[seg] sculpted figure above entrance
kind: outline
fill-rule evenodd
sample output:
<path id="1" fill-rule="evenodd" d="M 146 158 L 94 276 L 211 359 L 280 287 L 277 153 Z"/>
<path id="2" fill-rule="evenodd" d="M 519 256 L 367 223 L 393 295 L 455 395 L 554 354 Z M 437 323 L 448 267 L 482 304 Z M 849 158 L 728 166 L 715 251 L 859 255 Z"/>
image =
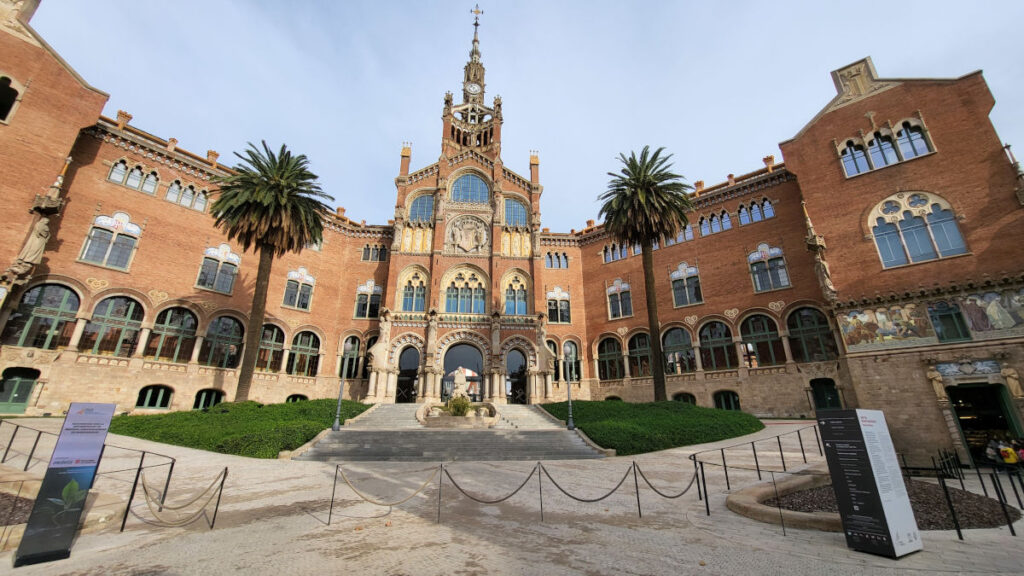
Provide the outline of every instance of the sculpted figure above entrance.
<path id="1" fill-rule="evenodd" d="M 452 221 L 448 226 L 446 238 L 446 251 L 462 254 L 484 254 L 488 253 L 489 236 L 487 226 L 481 219 L 471 216 L 461 216 Z"/>

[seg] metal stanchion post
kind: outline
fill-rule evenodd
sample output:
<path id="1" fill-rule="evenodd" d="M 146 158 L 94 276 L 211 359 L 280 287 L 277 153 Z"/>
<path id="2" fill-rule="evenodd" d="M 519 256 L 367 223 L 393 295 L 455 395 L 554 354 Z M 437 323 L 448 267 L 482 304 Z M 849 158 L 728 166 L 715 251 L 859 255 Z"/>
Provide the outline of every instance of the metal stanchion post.
<path id="1" fill-rule="evenodd" d="M 755 466 L 759 480 L 762 480 L 761 470 L 760 470 L 755 443 L 751 441 L 751 445 L 755 462 Z"/>
<path id="2" fill-rule="evenodd" d="M 328 522 L 329 527 L 331 522 L 332 517 L 336 491 L 338 472 L 339 474 L 340 463 L 336 467 L 333 485 L 332 486 L 332 493 L 329 511 Z"/>
<path id="3" fill-rule="evenodd" d="M 701 484 L 703 484 L 704 490 L 704 499 L 706 511 L 706 515 L 710 517 L 709 500 L 706 479 L 704 472 L 704 467 L 703 462 L 700 462 L 700 466 Z"/>
<path id="4" fill-rule="evenodd" d="M 723 464 L 723 468 L 727 485 L 727 490 L 731 490 L 730 482 L 727 468 L 725 455 L 724 452 L 724 448 L 722 448 L 721 451 L 722 460 Z"/>
<path id="5" fill-rule="evenodd" d="M 951 515 L 959 540 L 964 540 L 957 514 L 956 513 L 944 478 L 940 476 L 939 481 L 944 493 L 947 505 L 950 511 Z"/>

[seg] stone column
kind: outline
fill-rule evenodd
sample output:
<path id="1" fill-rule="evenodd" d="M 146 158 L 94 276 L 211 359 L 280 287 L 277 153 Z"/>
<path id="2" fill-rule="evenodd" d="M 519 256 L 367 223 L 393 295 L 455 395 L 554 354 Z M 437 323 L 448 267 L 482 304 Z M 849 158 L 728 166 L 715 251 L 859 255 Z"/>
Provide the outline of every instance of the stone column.
<path id="1" fill-rule="evenodd" d="M 359 357 L 357 361 L 356 375 L 356 379 L 360 379 L 363 373 L 366 357 L 365 355 Z"/>
<path id="2" fill-rule="evenodd" d="M 279 374 L 286 374 L 290 353 L 290 348 L 283 348 L 282 353 L 281 365 L 278 371 Z"/>
<path id="3" fill-rule="evenodd" d="M 371 370 L 368 380 L 367 389 L 367 399 L 369 399 L 376 402 L 377 394 L 378 372 L 375 370 Z"/>
<path id="4" fill-rule="evenodd" d="M 552 382 L 553 378 L 551 374 L 546 374 L 544 380 L 545 384 L 544 391 L 544 399 L 549 400 L 552 396 Z"/>
<path id="5" fill-rule="evenodd" d="M 197 364 L 199 360 L 199 357 L 205 338 L 204 336 L 198 335 L 193 349 L 191 358 L 189 362 L 191 364 Z"/>
<path id="6" fill-rule="evenodd" d="M 504 372 L 500 370 L 496 370 L 493 375 L 494 376 L 495 392 L 493 403 L 498 404 L 506 404 L 507 402 L 505 385 L 506 387 L 506 376 Z"/>
<path id="7" fill-rule="evenodd" d="M 67 347 L 72 350 L 78 350 L 79 344 L 85 329 L 88 322 L 88 318 L 81 317 L 76 319 L 76 324 Z"/>
<path id="8" fill-rule="evenodd" d="M 151 327 L 143 327 L 140 331 L 138 340 L 138 344 L 131 357 L 138 358 L 142 358 L 151 333 Z"/>
<path id="9" fill-rule="evenodd" d="M 564 354 L 558 356 L 558 363 L 559 367 L 555 375 L 555 379 L 564 382 L 568 380 L 568 371 L 565 362 L 565 358 Z"/>
<path id="10" fill-rule="evenodd" d="M 394 369 L 388 369 L 386 372 L 387 376 L 384 400 L 386 402 L 394 402 L 397 384 L 398 371 Z"/>
<path id="11" fill-rule="evenodd" d="M 794 360 L 788 335 L 788 332 L 780 332 L 780 338 L 782 342 L 785 354 L 786 362 L 787 364 L 795 362 Z"/>
<path id="12" fill-rule="evenodd" d="M 699 345 L 697 346 L 693 346 L 695 360 L 694 358 L 695 372 L 703 372 L 702 358 L 701 353 L 701 349 Z"/>
<path id="13" fill-rule="evenodd" d="M 624 373 L 623 379 L 627 379 L 631 377 L 630 370 L 630 365 L 628 352 L 624 351 L 622 356 Z"/>

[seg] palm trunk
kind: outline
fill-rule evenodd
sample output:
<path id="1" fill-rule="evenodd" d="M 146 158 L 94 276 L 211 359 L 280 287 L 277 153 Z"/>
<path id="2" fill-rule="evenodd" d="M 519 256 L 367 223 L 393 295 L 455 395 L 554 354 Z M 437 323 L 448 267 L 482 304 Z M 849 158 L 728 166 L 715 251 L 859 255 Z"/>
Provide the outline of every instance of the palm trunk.
<path id="1" fill-rule="evenodd" d="M 655 283 L 653 259 L 653 243 L 645 240 L 642 244 L 642 258 L 645 286 L 645 293 L 650 339 L 650 348 L 652 356 L 651 363 L 655 401 L 663 401 L 667 400 L 664 365 L 660 334 L 660 326 L 655 289 Z"/>
<path id="2" fill-rule="evenodd" d="M 234 401 L 243 402 L 248 400 L 262 333 L 262 327 L 265 316 L 266 302 L 273 259 L 274 251 L 272 246 L 259 245 L 259 262 L 250 314 L 249 326 L 245 340 L 240 372 Z"/>

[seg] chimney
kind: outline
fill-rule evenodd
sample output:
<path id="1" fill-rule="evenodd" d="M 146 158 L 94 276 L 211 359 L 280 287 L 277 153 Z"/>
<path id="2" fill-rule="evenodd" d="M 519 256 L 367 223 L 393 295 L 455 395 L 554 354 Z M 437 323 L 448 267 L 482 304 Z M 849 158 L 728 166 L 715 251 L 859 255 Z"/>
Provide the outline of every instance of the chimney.
<path id="1" fill-rule="evenodd" d="M 213 150 L 207 150 L 207 159 L 208 163 L 210 163 L 213 168 L 217 168 L 217 161 L 219 157 L 219 153 Z"/>
<path id="2" fill-rule="evenodd" d="M 411 157 L 411 142 L 403 142 L 401 151 L 400 172 L 400 176 L 407 176 L 409 172 Z"/>
<path id="3" fill-rule="evenodd" d="M 734 174 L 729 173 L 727 177 L 729 187 L 730 186 L 735 185 L 736 181 L 735 180 Z"/>
<path id="4" fill-rule="evenodd" d="M 339 218 L 346 219 L 345 215 L 346 209 L 343 207 L 337 207 L 336 212 L 337 217 Z"/>
<path id="5" fill-rule="evenodd" d="M 774 165 L 775 163 L 775 159 L 774 155 L 769 155 L 765 157 L 764 156 L 763 161 L 767 170 L 769 173 L 773 172 Z"/>
<path id="6" fill-rule="evenodd" d="M 530 175 L 531 183 L 535 184 L 539 183 L 539 160 L 538 151 L 532 150 L 530 153 L 530 157 L 529 161 L 530 165 Z"/>
<path id="7" fill-rule="evenodd" d="M 703 180 L 699 180 L 694 183 L 694 196 L 699 196 L 701 192 L 702 192 L 704 188 L 704 184 L 705 184 Z"/>
<path id="8" fill-rule="evenodd" d="M 123 110 L 117 110 L 117 125 L 119 130 L 123 130 L 130 122 L 133 118 L 133 116 L 127 112 Z"/>
<path id="9" fill-rule="evenodd" d="M 166 149 L 173 152 L 175 149 L 178 142 L 178 140 L 177 139 L 172 137 L 167 140 Z"/>
<path id="10" fill-rule="evenodd" d="M 588 219 L 586 222 L 586 228 L 591 228 L 595 226 L 595 221 L 592 219 Z"/>
<path id="11" fill-rule="evenodd" d="M 542 228 L 542 233 L 550 233 L 550 228 L 546 227 Z"/>

